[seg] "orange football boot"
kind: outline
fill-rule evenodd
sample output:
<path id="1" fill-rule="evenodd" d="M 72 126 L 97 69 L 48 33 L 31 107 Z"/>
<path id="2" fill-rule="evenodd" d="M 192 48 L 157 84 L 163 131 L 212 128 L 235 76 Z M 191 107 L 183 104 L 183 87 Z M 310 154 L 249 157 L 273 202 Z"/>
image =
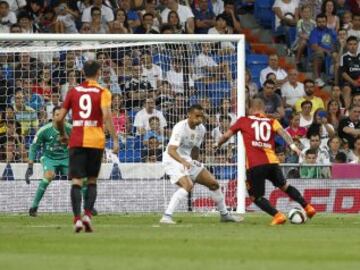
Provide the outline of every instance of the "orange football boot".
<path id="1" fill-rule="evenodd" d="M 305 208 L 304 209 L 307 215 L 307 217 L 311 219 L 316 213 L 316 211 L 314 207 L 310 204 L 307 204 Z"/>
<path id="2" fill-rule="evenodd" d="M 284 224 L 286 221 L 287 220 L 285 215 L 283 213 L 279 212 L 273 217 L 273 218 L 272 222 L 270 224 L 271 226 Z"/>

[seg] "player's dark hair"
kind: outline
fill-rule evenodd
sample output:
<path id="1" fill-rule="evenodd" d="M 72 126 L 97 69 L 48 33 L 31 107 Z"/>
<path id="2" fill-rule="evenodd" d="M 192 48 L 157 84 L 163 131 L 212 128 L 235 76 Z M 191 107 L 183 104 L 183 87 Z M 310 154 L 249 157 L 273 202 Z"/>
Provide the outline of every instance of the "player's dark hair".
<path id="1" fill-rule="evenodd" d="M 319 18 L 323 18 L 327 19 L 327 16 L 323 13 L 321 13 L 316 16 L 316 20 L 321 19 Z"/>
<path id="2" fill-rule="evenodd" d="M 97 73 L 100 68 L 102 67 L 100 65 L 97 61 L 91 60 L 87 61 L 86 61 L 83 68 L 84 73 L 86 77 L 94 77 Z"/>
<path id="3" fill-rule="evenodd" d="M 306 156 L 311 154 L 316 155 L 317 155 L 317 153 L 315 149 L 309 149 L 307 150 L 306 150 L 305 154 Z"/>
<path id="4" fill-rule="evenodd" d="M 308 83 L 311 83 L 315 85 L 315 84 L 314 80 L 310 79 L 305 79 L 303 83 L 304 85 Z"/>
<path id="5" fill-rule="evenodd" d="M 150 123 L 155 120 L 159 121 L 160 123 L 160 121 L 159 117 L 155 116 L 151 116 L 153 117 L 150 117 L 148 121 L 150 122 L 148 123 Z"/>
<path id="6" fill-rule="evenodd" d="M 263 85 L 265 86 L 268 85 L 275 85 L 275 82 L 273 80 L 269 79 L 267 79 L 264 83 Z"/>
<path id="7" fill-rule="evenodd" d="M 351 36 L 347 38 L 346 42 L 348 43 L 352 41 L 356 41 L 358 44 L 358 40 L 355 36 Z"/>
<path id="8" fill-rule="evenodd" d="M 308 100 L 306 100 L 301 103 L 301 108 L 306 105 L 308 104 L 311 105 L 312 108 L 312 102 Z"/>
<path id="9" fill-rule="evenodd" d="M 343 152 L 338 152 L 335 157 L 335 161 L 338 163 L 346 163 L 347 161 L 347 157 L 345 153 Z"/>
<path id="10" fill-rule="evenodd" d="M 359 105 L 355 104 L 351 104 L 349 108 L 349 111 L 351 111 L 358 107 L 360 107 Z"/>
<path id="11" fill-rule="evenodd" d="M 93 12 L 96 11 L 100 11 L 101 13 L 101 9 L 97 7 L 93 6 L 91 9 L 91 15 L 93 15 Z"/>
<path id="12" fill-rule="evenodd" d="M 313 137 L 319 137 L 320 140 L 321 138 L 321 137 L 319 133 L 310 133 L 308 132 L 306 137 L 310 140 L 312 136 Z"/>
<path id="13" fill-rule="evenodd" d="M 152 13 L 148 13 L 148 12 L 144 14 L 143 14 L 142 18 L 144 19 L 145 17 L 150 16 L 153 18 L 154 18 L 154 15 Z"/>
<path id="14" fill-rule="evenodd" d="M 6 1 L 0 1 L 0 5 L 6 5 L 7 8 L 9 8 L 9 3 Z"/>
<path id="15" fill-rule="evenodd" d="M 188 109 L 188 113 L 190 113 L 194 111 L 195 110 L 199 110 L 203 111 L 204 110 L 202 106 L 199 104 L 195 104 L 193 105 Z"/>
<path id="16" fill-rule="evenodd" d="M 54 115 L 56 111 L 61 109 L 61 107 L 59 106 L 55 106 L 52 111 L 53 116 Z"/>

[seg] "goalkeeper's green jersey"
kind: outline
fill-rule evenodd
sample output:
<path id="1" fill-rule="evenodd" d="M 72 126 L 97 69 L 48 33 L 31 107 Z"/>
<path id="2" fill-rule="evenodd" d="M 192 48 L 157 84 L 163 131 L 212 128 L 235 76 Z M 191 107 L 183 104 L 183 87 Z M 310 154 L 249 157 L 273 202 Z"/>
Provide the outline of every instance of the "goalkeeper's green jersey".
<path id="1" fill-rule="evenodd" d="M 48 123 L 39 129 L 35 136 L 35 137 L 30 147 L 29 159 L 33 162 L 36 158 L 37 152 L 42 148 L 42 155 L 50 159 L 56 160 L 67 159 L 69 155 L 68 148 L 67 144 L 62 144 L 59 139 L 60 135 L 59 130 L 54 127 L 53 123 Z M 70 135 L 72 126 L 65 122 L 65 131 L 67 135 Z"/>

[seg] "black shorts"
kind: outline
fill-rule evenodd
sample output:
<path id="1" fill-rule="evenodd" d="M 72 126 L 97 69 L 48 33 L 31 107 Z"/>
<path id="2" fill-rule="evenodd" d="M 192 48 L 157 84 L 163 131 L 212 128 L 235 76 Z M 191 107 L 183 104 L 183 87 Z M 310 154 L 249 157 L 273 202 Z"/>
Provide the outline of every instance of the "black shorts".
<path id="1" fill-rule="evenodd" d="M 249 195 L 256 198 L 264 196 L 265 192 L 265 181 L 266 179 L 272 182 L 275 187 L 281 187 L 286 184 L 286 180 L 278 164 L 264 164 L 248 169 L 246 173 L 247 177 L 246 185 L 248 190 Z"/>
<path id="2" fill-rule="evenodd" d="M 102 149 L 77 147 L 75 148 L 69 148 L 69 173 L 70 179 L 73 178 L 98 177 L 102 161 L 103 151 Z"/>

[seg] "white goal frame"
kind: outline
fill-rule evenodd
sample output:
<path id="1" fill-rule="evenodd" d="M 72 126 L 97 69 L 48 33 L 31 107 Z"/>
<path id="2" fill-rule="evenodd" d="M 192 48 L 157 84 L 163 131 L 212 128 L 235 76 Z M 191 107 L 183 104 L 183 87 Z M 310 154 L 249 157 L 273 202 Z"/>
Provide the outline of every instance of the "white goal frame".
<path id="1" fill-rule="evenodd" d="M 128 42 L 197 42 L 236 42 L 237 54 L 237 116 L 240 117 L 245 115 L 245 36 L 238 34 L 227 35 L 205 34 L 194 35 L 174 34 L 164 34 L 160 35 L 152 34 L 16 34 L 12 33 L 8 34 L 0 34 L 0 41 L 55 41 L 59 42 L 74 41 L 97 41 Z M 246 196 L 245 181 L 245 151 L 241 134 L 238 132 L 237 148 L 238 146 L 237 163 L 237 213 L 245 214 L 245 200 Z"/>

